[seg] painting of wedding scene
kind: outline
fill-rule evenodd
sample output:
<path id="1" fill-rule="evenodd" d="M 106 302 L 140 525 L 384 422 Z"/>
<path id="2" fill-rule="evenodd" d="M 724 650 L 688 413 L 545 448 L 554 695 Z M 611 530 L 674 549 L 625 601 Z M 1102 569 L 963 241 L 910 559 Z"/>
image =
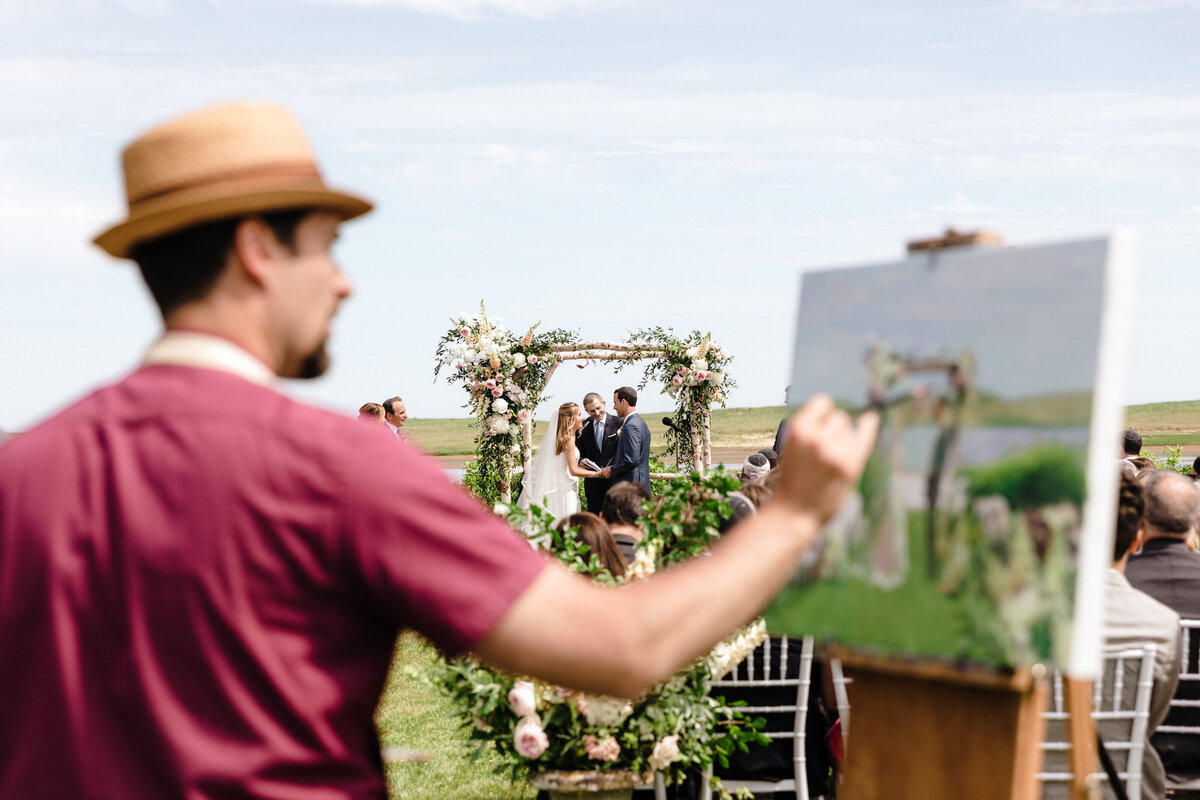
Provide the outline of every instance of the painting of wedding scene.
<path id="1" fill-rule="evenodd" d="M 1109 457 L 1114 443 L 1090 441 L 1104 295 L 1106 243 L 1094 241 L 1019 250 L 980 250 L 914 257 L 896 264 L 808 273 L 803 277 L 791 391 L 795 400 L 823 390 L 852 413 L 872 409 L 881 415 L 881 434 L 858 486 L 766 614 L 771 630 L 814 636 L 877 654 L 940 658 L 1001 667 L 1039 662 L 1065 663 L 1070 648 L 1076 568 L 1083 518 L 1088 457 Z"/>

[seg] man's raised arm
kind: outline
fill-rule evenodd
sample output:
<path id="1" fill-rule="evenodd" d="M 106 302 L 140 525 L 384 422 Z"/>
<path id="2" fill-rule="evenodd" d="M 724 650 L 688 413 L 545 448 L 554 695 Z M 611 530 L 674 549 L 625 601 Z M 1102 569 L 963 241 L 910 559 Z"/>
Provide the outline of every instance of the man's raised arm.
<path id="1" fill-rule="evenodd" d="M 856 425 L 825 396 L 817 395 L 793 416 L 773 501 L 722 538 L 710 557 L 694 559 L 650 578 L 616 587 L 604 587 L 559 567 L 543 570 L 474 650 L 481 658 L 503 669 L 586 690 L 620 696 L 634 696 L 711 649 L 714 644 L 760 612 L 791 575 L 802 554 L 857 481 L 874 442 L 878 424 L 875 414 L 864 414 Z"/>

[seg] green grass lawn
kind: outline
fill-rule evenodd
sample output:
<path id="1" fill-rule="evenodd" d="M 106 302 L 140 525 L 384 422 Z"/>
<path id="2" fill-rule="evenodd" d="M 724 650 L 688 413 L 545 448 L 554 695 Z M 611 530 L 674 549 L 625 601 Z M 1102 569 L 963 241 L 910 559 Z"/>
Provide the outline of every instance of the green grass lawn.
<path id="1" fill-rule="evenodd" d="M 452 708 L 448 700 L 423 681 L 409 676 L 405 668 L 409 666 L 423 667 L 437 658 L 435 650 L 416 634 L 406 633 L 399 640 L 388 683 L 376 713 L 376 720 L 382 745 L 427 751 L 431 757 L 428 762 L 387 764 L 386 772 L 390 797 L 396 800 L 534 800 L 536 792 L 524 783 L 513 785 L 505 774 L 497 775 L 492 771 L 501 761 L 489 750 L 476 762 L 469 760 L 475 746 L 468 747 L 467 735 L 451 715 Z"/>

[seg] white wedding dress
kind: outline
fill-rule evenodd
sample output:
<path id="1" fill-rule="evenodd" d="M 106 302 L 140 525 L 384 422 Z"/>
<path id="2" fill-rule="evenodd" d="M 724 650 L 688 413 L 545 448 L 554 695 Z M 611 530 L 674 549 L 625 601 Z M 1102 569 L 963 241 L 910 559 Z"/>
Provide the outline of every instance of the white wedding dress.
<path id="1" fill-rule="evenodd" d="M 577 448 L 558 454 L 554 454 L 556 427 L 548 423 L 548 430 L 533 458 L 531 466 L 522 481 L 523 490 L 518 500 L 518 508 L 528 509 L 532 506 L 545 506 L 556 520 L 581 511 L 578 479 L 570 474 L 567 460 L 570 451 L 578 463 L 579 454 Z"/>

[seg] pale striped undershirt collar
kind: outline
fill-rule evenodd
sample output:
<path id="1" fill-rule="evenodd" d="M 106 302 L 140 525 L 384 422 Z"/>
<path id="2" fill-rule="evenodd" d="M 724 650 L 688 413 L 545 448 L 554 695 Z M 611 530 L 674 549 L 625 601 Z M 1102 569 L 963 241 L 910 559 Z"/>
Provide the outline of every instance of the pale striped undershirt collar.
<path id="1" fill-rule="evenodd" d="M 195 331 L 169 330 L 148 349 L 143 360 L 143 365 L 171 365 L 211 369 L 232 374 L 259 385 L 270 386 L 275 382 L 276 376 L 270 368 L 243 348 L 225 338 Z"/>

